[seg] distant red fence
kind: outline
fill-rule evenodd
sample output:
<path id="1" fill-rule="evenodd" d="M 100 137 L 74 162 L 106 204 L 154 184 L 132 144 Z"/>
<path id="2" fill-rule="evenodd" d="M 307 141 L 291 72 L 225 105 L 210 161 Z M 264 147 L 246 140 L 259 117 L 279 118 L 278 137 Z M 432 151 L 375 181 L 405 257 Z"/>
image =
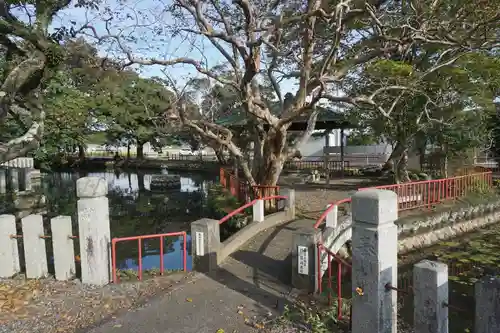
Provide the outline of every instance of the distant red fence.
<path id="1" fill-rule="evenodd" d="M 142 280 L 143 272 L 142 254 L 143 240 L 150 239 L 159 239 L 160 251 L 159 257 L 160 263 L 160 274 L 162 275 L 165 269 L 164 266 L 164 239 L 167 237 L 182 236 L 183 240 L 183 248 L 182 255 L 183 271 L 187 273 L 187 236 L 186 232 L 174 232 L 170 233 L 137 236 L 117 238 L 113 238 L 111 243 L 112 263 L 112 277 L 114 284 L 119 282 L 117 267 L 117 262 L 116 245 L 118 242 L 133 241 L 137 241 L 138 252 L 137 261 L 138 270 L 137 274 L 138 280 Z"/>
<path id="2" fill-rule="evenodd" d="M 369 189 L 382 189 L 394 191 L 398 196 L 398 202 L 399 210 L 409 210 L 424 207 L 429 207 L 433 204 L 452 199 L 456 199 L 464 196 L 471 192 L 476 191 L 489 190 L 492 185 L 492 172 L 478 173 L 449 178 L 389 185 L 358 189 L 359 191 Z"/>

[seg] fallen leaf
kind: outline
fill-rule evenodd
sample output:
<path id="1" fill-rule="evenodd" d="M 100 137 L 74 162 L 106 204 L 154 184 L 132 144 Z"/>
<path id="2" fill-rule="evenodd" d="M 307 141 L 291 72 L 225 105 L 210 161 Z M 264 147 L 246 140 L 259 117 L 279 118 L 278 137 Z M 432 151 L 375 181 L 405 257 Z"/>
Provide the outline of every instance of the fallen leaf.
<path id="1" fill-rule="evenodd" d="M 241 315 L 243 314 L 243 313 L 240 309 L 237 313 Z"/>
<path id="2" fill-rule="evenodd" d="M 215 332 L 218 333 L 224 333 L 224 330 L 223 329 L 219 329 Z"/>
<path id="3" fill-rule="evenodd" d="M 112 326 L 115 328 L 120 328 L 123 326 L 120 324 L 116 324 Z"/>
<path id="4" fill-rule="evenodd" d="M 186 298 L 187 303 L 188 302 L 192 302 L 193 300 L 190 298 Z"/>

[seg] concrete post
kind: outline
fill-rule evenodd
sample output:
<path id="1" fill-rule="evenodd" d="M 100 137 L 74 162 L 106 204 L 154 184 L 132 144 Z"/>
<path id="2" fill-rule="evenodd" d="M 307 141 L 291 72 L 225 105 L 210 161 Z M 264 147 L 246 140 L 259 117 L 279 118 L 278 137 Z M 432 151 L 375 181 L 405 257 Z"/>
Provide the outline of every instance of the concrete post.
<path id="1" fill-rule="evenodd" d="M 300 229 L 294 232 L 292 244 L 292 286 L 296 288 L 313 292 L 318 290 L 317 263 L 317 245 L 321 238 L 321 230 L 315 229 L 311 226 L 311 227 Z"/>
<path id="2" fill-rule="evenodd" d="M 448 333 L 448 307 L 444 304 L 449 304 L 448 279 L 448 266 L 443 263 L 424 260 L 414 266 L 413 273 L 414 312 L 414 325 L 415 333 Z"/>
<path id="3" fill-rule="evenodd" d="M 19 192 L 19 177 L 18 170 L 13 168 L 12 167 L 9 171 L 10 175 L 8 176 L 10 177 L 11 191 L 15 193 L 18 192 Z"/>
<path id="4" fill-rule="evenodd" d="M 338 219 L 338 206 L 334 204 L 333 203 L 334 206 L 327 214 L 325 221 L 326 223 L 326 227 L 332 228 L 336 228 L 337 227 Z M 328 209 L 332 204 L 329 204 L 325 207 Z"/>
<path id="5" fill-rule="evenodd" d="M 258 199 L 257 199 L 252 208 L 253 208 L 253 222 L 263 222 L 265 217 L 264 206 L 264 200 Z"/>
<path id="6" fill-rule="evenodd" d="M 77 180 L 77 195 L 79 199 L 77 204 L 80 247 L 82 283 L 100 286 L 108 284 L 111 277 L 110 273 L 111 267 L 110 252 L 110 225 L 108 201 L 106 196 L 108 191 L 107 183 L 105 179 L 96 177 L 85 177 Z"/>
<path id="7" fill-rule="evenodd" d="M 191 223 L 192 259 L 193 257 L 193 269 L 200 272 L 211 273 L 217 268 L 217 255 L 221 245 L 220 238 L 220 229 L 218 220 L 203 218 Z"/>
<path id="8" fill-rule="evenodd" d="M 72 229 L 72 222 L 70 216 L 59 216 L 52 219 L 51 220 L 52 237 L 55 273 L 56 280 L 63 281 L 71 279 L 75 276 L 75 266 L 74 243 L 73 239 L 71 237 L 73 232 Z"/>
<path id="9" fill-rule="evenodd" d="M 280 188 L 280 195 L 288 197 L 285 201 L 285 209 L 289 209 L 291 216 L 290 214 L 291 218 L 295 218 L 295 211 L 296 213 L 295 206 L 295 190 L 290 188 Z"/>
<path id="10" fill-rule="evenodd" d="M 0 168 L 0 194 L 5 194 L 7 190 L 7 185 L 6 170 Z"/>
<path id="11" fill-rule="evenodd" d="M 475 288 L 475 300 L 476 304 L 475 315 L 475 326 L 474 333 L 496 333 L 500 332 L 500 278 L 487 276 L 476 283 Z"/>
<path id="12" fill-rule="evenodd" d="M 23 169 L 24 175 L 24 190 L 28 192 L 29 192 L 32 190 L 31 173 L 31 169 Z"/>
<path id="13" fill-rule="evenodd" d="M 0 215 L 0 278 L 9 278 L 20 272 L 20 265 L 17 238 L 11 237 L 16 235 L 16 221 L 14 215 Z"/>
<path id="14" fill-rule="evenodd" d="M 32 279 L 45 278 L 48 274 L 47 257 L 45 239 L 43 238 L 44 234 L 43 221 L 42 215 L 29 215 L 21 219 L 23 237 L 26 271 L 26 278 Z"/>
<path id="15" fill-rule="evenodd" d="M 368 190 L 357 192 L 352 198 L 352 214 L 353 218 L 352 237 L 352 286 L 353 290 L 352 317 L 352 331 L 358 333 L 396 333 L 397 325 L 397 292 L 392 290 L 387 290 L 387 284 L 397 288 L 397 254 L 398 250 L 397 241 L 397 228 L 394 222 L 398 216 L 398 206 L 396 193 L 385 190 Z"/>

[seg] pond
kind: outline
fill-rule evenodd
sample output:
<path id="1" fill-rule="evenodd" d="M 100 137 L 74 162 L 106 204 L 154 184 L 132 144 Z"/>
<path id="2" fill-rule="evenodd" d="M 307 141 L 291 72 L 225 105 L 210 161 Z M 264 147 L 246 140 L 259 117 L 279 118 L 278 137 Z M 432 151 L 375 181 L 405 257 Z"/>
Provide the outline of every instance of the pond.
<path id="1" fill-rule="evenodd" d="M 44 194 L 46 201 L 41 211 L 46 217 L 47 232 L 50 218 L 60 215 L 72 216 L 74 232 L 78 232 L 76 217 L 77 213 L 76 180 L 82 177 L 89 176 L 101 177 L 108 181 L 108 195 L 110 212 L 111 234 L 112 238 L 185 231 L 190 231 L 190 223 L 204 216 L 207 189 L 209 184 L 215 180 L 215 176 L 194 173 L 186 174 L 173 173 L 164 170 L 155 172 L 82 172 L 42 174 L 41 185 L 33 189 L 33 195 Z M 165 270 L 178 270 L 183 268 L 183 237 L 165 237 L 163 246 Z M 117 243 L 117 267 L 122 271 L 137 270 L 139 249 L 137 241 L 127 241 Z M 142 240 L 142 264 L 143 270 L 153 270 L 160 267 L 160 239 Z M 180 176 L 180 187 L 174 190 L 159 190 L 152 191 L 150 187 L 152 176 L 161 173 L 175 174 Z M 0 213 L 15 213 L 15 199 L 5 195 L 0 205 Z M 191 248 L 188 233 L 187 238 L 187 257 L 188 269 L 191 269 Z M 50 260 L 51 244 L 47 242 L 48 251 Z M 79 246 L 75 243 L 75 252 L 79 253 Z"/>
<path id="2" fill-rule="evenodd" d="M 453 240 L 445 241 L 417 253 L 410 253 L 401 260 L 408 263 L 418 261 L 422 259 L 437 260 L 448 264 L 449 282 L 449 318 L 450 332 L 473 332 L 475 311 L 474 285 L 482 276 L 500 276 L 500 223 L 463 236 Z M 405 321 L 411 323 L 413 319 L 413 300 L 411 296 L 400 297 L 402 307 L 400 314 Z M 400 282 L 411 280 L 411 267 L 400 267 Z"/>

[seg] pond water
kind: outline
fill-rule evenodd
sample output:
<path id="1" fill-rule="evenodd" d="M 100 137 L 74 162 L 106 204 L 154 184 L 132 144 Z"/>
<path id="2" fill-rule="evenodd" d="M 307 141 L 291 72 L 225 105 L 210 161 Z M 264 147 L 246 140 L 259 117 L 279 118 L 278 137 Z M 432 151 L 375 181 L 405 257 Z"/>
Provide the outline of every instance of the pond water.
<path id="1" fill-rule="evenodd" d="M 475 312 L 474 284 L 483 276 L 500 276 L 500 224 L 495 224 L 456 239 L 443 242 L 418 253 L 412 253 L 403 261 L 412 262 L 422 259 L 437 260 L 448 264 L 449 282 L 449 318 L 450 332 L 473 332 Z M 404 319 L 410 323 L 413 319 L 412 297 L 402 297 L 403 307 L 401 312 Z M 411 270 L 406 268 L 406 275 L 411 278 Z"/>
<path id="2" fill-rule="evenodd" d="M 112 238 L 185 231 L 190 231 L 190 223 L 204 216 L 207 188 L 209 184 L 215 180 L 215 176 L 203 174 L 181 174 L 164 171 L 139 173 L 122 172 L 80 172 L 43 174 L 41 184 L 34 192 L 45 195 L 46 203 L 42 208 L 48 227 L 50 218 L 59 215 L 67 215 L 72 216 L 74 232 L 78 230 L 76 219 L 77 212 L 76 179 L 87 176 L 94 176 L 106 179 L 108 183 L 108 195 L 110 212 L 111 232 Z M 164 261 L 164 270 L 177 270 L 183 268 L 183 236 L 164 237 L 163 243 Z M 117 266 L 121 271 L 130 270 L 137 270 L 139 249 L 137 241 L 117 242 Z M 142 264 L 143 270 L 151 270 L 160 267 L 160 239 L 142 240 Z M 150 187 L 152 175 L 160 173 L 179 174 L 181 183 L 180 188 L 175 190 L 150 191 Z M 7 195 L 0 204 L 1 213 L 14 213 L 13 200 L 9 200 Z M 190 237 L 188 233 L 187 238 L 187 259 L 188 269 L 191 269 L 191 256 Z M 50 263 L 51 244 L 47 242 Z M 75 252 L 79 253 L 79 246 L 75 243 Z"/>

